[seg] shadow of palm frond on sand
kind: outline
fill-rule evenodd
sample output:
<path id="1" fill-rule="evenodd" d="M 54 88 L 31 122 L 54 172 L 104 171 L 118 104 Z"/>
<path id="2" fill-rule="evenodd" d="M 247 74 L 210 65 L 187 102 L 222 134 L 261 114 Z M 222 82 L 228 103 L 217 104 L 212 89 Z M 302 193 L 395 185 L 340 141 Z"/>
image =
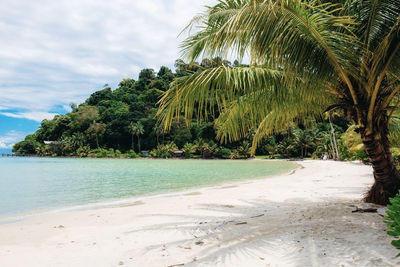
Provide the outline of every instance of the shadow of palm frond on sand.
<path id="1" fill-rule="evenodd" d="M 194 209 L 211 211 L 219 215 L 211 216 L 187 216 L 180 214 L 152 214 L 158 216 L 168 216 L 170 223 L 157 224 L 138 230 L 126 232 L 127 235 L 150 232 L 169 232 L 177 236 L 177 240 L 164 242 L 160 239 L 159 243 L 144 248 L 145 253 L 152 257 L 162 256 L 166 258 L 166 262 L 173 262 L 187 266 L 397 266 L 400 262 L 393 257 L 388 259 L 383 252 L 391 249 L 396 256 L 396 251 L 390 246 L 390 238 L 386 236 L 384 223 L 378 214 L 352 213 L 353 206 L 359 202 L 328 201 L 324 203 L 318 202 L 306 202 L 302 199 L 293 199 L 283 202 L 259 201 L 241 201 L 242 205 L 233 205 L 207 204 L 197 205 Z M 367 258 L 359 258 L 366 249 L 371 256 Z"/>

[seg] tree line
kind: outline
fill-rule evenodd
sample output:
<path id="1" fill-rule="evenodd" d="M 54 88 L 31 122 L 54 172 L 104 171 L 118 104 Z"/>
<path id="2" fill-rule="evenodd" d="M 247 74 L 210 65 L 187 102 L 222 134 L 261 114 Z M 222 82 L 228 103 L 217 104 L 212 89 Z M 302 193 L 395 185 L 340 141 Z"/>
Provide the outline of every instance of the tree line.
<path id="1" fill-rule="evenodd" d="M 43 120 L 38 130 L 33 134 L 26 136 L 25 140 L 14 145 L 13 152 L 20 154 L 27 154 L 43 156 L 107 157 L 130 157 L 134 158 L 140 155 L 143 150 L 149 151 L 149 156 L 163 158 L 173 157 L 176 150 L 182 150 L 186 158 L 248 158 L 251 154 L 251 144 L 254 133 L 250 132 L 248 136 L 238 141 L 221 144 L 216 141 L 216 132 L 214 120 L 217 114 L 188 125 L 182 118 L 174 120 L 170 131 L 165 132 L 156 115 L 160 98 L 169 88 L 170 84 L 174 79 L 185 76 L 221 65 L 236 67 L 243 66 L 236 61 L 232 64 L 228 61 L 223 61 L 219 58 L 204 59 L 199 63 L 188 64 L 179 59 L 175 63 L 175 73 L 163 65 L 156 73 L 153 69 L 142 69 L 137 80 L 131 78 L 123 79 L 114 90 L 107 85 L 102 89 L 93 93 L 85 102 L 79 105 L 71 104 L 72 111 L 64 115 L 57 115 L 51 120 Z M 308 157 L 319 158 L 326 154 L 329 158 L 337 157 L 333 140 L 337 141 L 341 157 L 347 159 L 366 159 L 360 140 L 356 145 L 344 142 L 343 135 L 349 127 L 348 121 L 336 116 L 331 127 L 328 120 L 322 119 L 311 129 L 303 125 L 294 125 L 288 130 L 264 138 L 256 151 L 256 155 L 263 155 L 269 158 L 299 158 Z M 335 128 L 335 135 L 331 133 Z"/>

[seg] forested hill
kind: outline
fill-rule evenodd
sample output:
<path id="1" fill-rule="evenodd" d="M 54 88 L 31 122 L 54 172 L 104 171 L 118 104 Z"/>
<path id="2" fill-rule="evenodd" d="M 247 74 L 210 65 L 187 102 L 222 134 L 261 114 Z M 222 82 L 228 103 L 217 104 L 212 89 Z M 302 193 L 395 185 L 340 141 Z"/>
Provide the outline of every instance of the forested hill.
<path id="1" fill-rule="evenodd" d="M 155 115 L 157 111 L 157 102 L 162 94 L 169 88 L 169 84 L 177 77 L 183 76 L 189 73 L 220 64 L 231 64 L 226 61 L 204 59 L 200 64 L 186 64 L 178 59 L 175 64 L 176 68 L 175 72 L 164 66 L 156 72 L 152 69 L 142 69 L 137 80 L 131 78 L 123 79 L 115 90 L 107 86 L 103 89 L 94 93 L 83 103 L 79 105 L 71 104 L 72 112 L 65 115 L 57 115 L 51 120 L 43 120 L 38 130 L 34 134 L 26 136 L 25 140 L 14 145 L 13 152 L 20 154 L 35 154 L 49 156 L 113 156 L 112 153 L 124 153 L 128 152 L 134 155 L 132 151 L 147 150 L 152 150 L 162 143 L 172 145 L 181 148 L 187 143 L 197 140 L 203 143 L 207 143 L 215 139 L 215 134 L 212 123 L 206 123 L 194 124 L 189 130 L 183 121 L 175 123 L 171 132 L 163 133 L 162 129 L 156 122 Z"/>
<path id="2" fill-rule="evenodd" d="M 185 157 L 245 158 L 250 156 L 251 132 L 248 138 L 234 143 L 221 145 L 215 139 L 215 131 L 213 122 L 206 122 L 194 123 L 188 128 L 184 121 L 174 121 L 171 132 L 164 133 L 155 116 L 157 109 L 157 103 L 161 95 L 168 89 L 171 82 L 176 78 L 221 64 L 234 66 L 238 66 L 238 62 L 231 63 L 217 58 L 212 60 L 205 59 L 199 64 L 186 64 L 178 59 L 175 64 L 176 68 L 175 73 L 166 67 L 162 67 L 156 72 L 152 69 L 142 69 L 137 80 L 131 78 L 123 79 L 115 90 L 107 86 L 94 93 L 81 105 L 71 104 L 72 111 L 65 115 L 57 115 L 51 120 L 43 120 L 38 130 L 34 134 L 26 136 L 25 140 L 14 145 L 13 153 L 46 156 L 110 157 L 137 157 L 140 151 L 146 150 L 150 151 L 150 156 L 163 158 L 173 156 L 173 152 L 179 149 L 183 150 Z M 274 158 L 303 157 L 320 157 L 325 154 L 334 157 L 333 137 L 337 138 L 338 148 L 343 158 L 365 158 L 362 148 L 361 141 L 354 137 L 354 132 L 347 132 L 344 139 L 342 135 L 348 127 L 347 122 L 339 118 L 334 125 L 335 133 L 331 133 L 331 126 L 326 122 L 319 122 L 313 129 L 308 129 L 295 127 L 285 132 L 266 138 L 256 152 Z"/>

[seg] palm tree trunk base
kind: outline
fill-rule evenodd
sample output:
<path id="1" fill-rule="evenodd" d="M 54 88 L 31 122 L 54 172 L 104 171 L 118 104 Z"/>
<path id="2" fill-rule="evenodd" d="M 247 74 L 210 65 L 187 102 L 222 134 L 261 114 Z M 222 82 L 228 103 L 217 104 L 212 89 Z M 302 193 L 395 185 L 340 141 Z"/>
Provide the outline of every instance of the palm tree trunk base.
<path id="1" fill-rule="evenodd" d="M 400 184 L 385 184 L 381 182 L 375 181 L 375 182 L 368 192 L 366 194 L 364 198 L 364 201 L 368 203 L 372 203 L 382 205 L 386 205 L 390 204 L 390 200 L 389 199 L 394 197 L 398 193 L 399 193 L 400 188 Z"/>
<path id="2" fill-rule="evenodd" d="M 374 172 L 374 176 L 375 182 L 365 196 L 364 200 L 369 203 L 384 205 L 390 204 L 389 198 L 393 197 L 399 192 L 400 186 L 400 174 L 396 167 L 389 147 L 388 142 L 373 138 L 373 136 L 368 136 L 362 135 L 362 138 L 367 156 L 372 165 Z M 382 134 L 383 138 L 387 137 Z"/>

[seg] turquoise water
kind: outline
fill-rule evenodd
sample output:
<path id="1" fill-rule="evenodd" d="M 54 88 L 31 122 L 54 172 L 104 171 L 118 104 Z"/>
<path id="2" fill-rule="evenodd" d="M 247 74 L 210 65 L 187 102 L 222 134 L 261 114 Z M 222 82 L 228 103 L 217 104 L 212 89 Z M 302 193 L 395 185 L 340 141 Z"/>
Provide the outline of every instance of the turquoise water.
<path id="1" fill-rule="evenodd" d="M 217 184 L 226 181 L 234 181 L 267 176 L 289 171 L 295 167 L 294 163 L 284 162 L 213 160 L 152 160 L 138 159 L 134 160 L 116 159 L 87 159 L 53 158 L 0 158 L 0 213 L 1 217 L 71 206 L 101 202 L 126 198 L 170 192 L 202 186 Z"/>

